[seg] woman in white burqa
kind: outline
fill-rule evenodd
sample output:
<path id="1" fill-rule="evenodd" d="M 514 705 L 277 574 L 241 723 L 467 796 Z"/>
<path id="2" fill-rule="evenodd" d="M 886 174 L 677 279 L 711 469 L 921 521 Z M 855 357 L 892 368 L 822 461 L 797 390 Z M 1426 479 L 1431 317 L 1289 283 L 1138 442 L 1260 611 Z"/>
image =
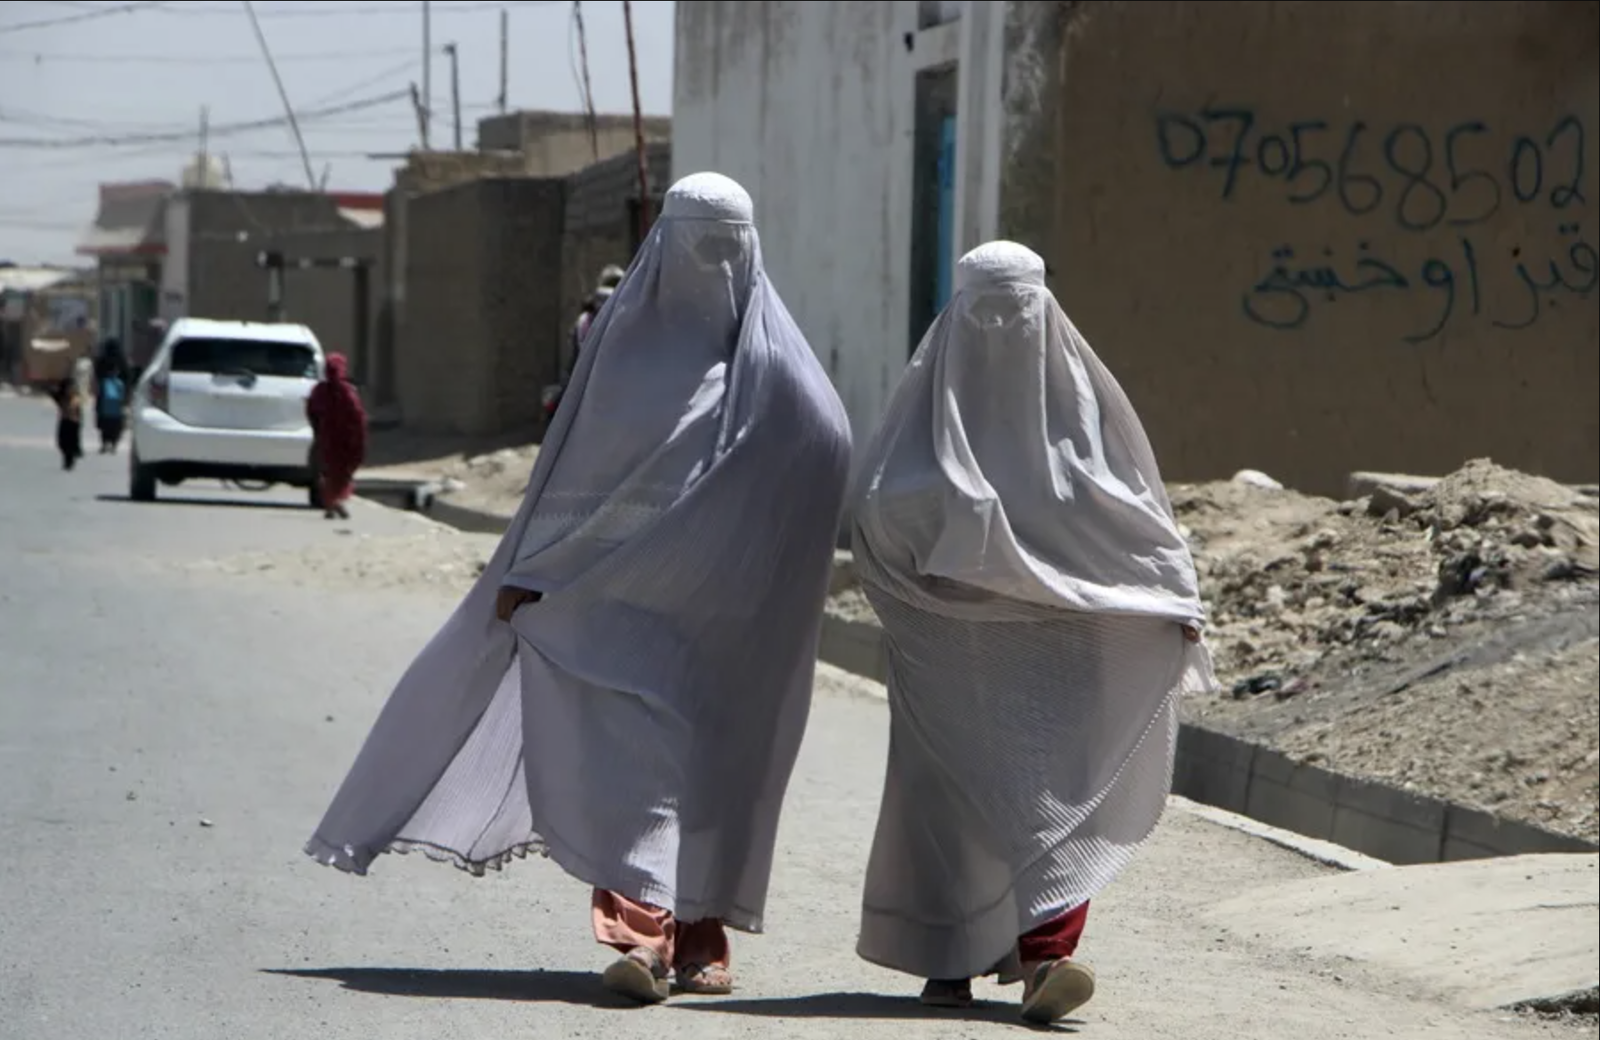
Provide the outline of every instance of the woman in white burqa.
<path id="1" fill-rule="evenodd" d="M 479 875 L 533 850 L 593 887 L 596 938 L 625 954 L 604 975 L 609 988 L 649 1003 L 666 997 L 671 974 L 682 990 L 714 994 L 732 989 L 726 927 L 760 932 L 780 808 L 808 716 L 819 622 L 848 474 L 850 438 L 840 400 L 764 273 L 749 195 L 727 177 L 699 173 L 675 184 L 647 241 L 589 332 L 572 381 L 533 469 L 523 503 L 479 582 L 403 676 L 306 851 L 318 860 L 360 874 L 381 852 L 417 849 Z"/>
<path id="2" fill-rule="evenodd" d="M 1203 612 L 1191 556 L 1172 514 L 1149 443 L 1129 401 L 1045 287 L 1043 260 L 1020 245 L 995 241 L 959 261 L 956 295 L 931 327 L 891 400 L 886 418 L 861 462 L 853 501 L 855 561 L 865 591 L 884 624 L 889 654 L 891 741 L 885 791 L 865 884 L 859 953 L 871 962 L 927 979 L 923 1000 L 939 1007 L 971 1004 L 970 978 L 992 973 L 1024 983 L 1023 1014 L 1030 1022 L 1054 1022 L 1092 997 L 1095 976 L 1074 958 L 1090 897 L 1111 881 L 1155 828 L 1169 791 L 1180 693 L 1214 685 L 1200 630 Z"/>

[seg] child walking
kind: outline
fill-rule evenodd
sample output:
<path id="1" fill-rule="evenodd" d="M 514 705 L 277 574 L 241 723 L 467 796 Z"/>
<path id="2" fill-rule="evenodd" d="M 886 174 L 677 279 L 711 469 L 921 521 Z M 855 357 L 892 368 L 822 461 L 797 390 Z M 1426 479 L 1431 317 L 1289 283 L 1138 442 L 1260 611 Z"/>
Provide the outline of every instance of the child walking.
<path id="1" fill-rule="evenodd" d="M 77 460 L 83 456 L 82 441 L 82 417 L 83 403 L 76 379 L 68 378 L 59 383 L 54 397 L 58 410 L 57 432 L 56 436 L 58 448 L 62 456 L 62 469 L 70 471 L 75 467 Z"/>
<path id="2" fill-rule="evenodd" d="M 101 376 L 95 401 L 97 422 L 101 440 L 100 454 L 115 454 L 124 429 L 125 413 L 126 384 L 119 372 L 112 370 Z"/>

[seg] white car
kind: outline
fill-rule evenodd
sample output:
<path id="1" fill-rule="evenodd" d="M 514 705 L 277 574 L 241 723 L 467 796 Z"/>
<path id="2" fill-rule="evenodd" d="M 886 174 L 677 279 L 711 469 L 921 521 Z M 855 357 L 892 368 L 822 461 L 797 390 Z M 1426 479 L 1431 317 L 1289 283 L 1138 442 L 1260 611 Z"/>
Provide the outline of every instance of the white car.
<path id="1" fill-rule="evenodd" d="M 313 435 L 306 413 L 306 398 L 323 374 L 324 352 L 314 333 L 304 325 L 180 318 L 173 323 L 137 385 L 131 401 L 130 499 L 147 502 L 156 499 L 158 485 L 172 486 L 191 479 L 213 479 L 245 484 L 286 484 L 307 489 L 312 507 L 319 506 L 312 454 Z"/>

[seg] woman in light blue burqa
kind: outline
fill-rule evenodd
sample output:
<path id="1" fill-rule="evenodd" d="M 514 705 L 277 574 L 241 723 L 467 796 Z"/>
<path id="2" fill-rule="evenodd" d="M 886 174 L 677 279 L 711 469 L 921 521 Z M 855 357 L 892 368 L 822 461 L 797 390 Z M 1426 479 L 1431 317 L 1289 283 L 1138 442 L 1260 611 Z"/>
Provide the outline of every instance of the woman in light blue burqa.
<path id="1" fill-rule="evenodd" d="M 306 851 L 321 861 L 360 875 L 380 852 L 419 849 L 477 875 L 536 850 L 594 889 L 595 937 L 623 954 L 604 974 L 607 987 L 646 1003 L 664 999 L 672 982 L 692 993 L 726 993 L 733 987 L 725 928 L 761 932 L 780 807 L 808 717 L 818 629 L 849 466 L 850 432 L 839 398 L 764 272 L 750 197 L 727 177 L 701 173 L 677 182 L 639 255 L 595 321 L 517 513 L 481 579 L 400 681 Z"/>

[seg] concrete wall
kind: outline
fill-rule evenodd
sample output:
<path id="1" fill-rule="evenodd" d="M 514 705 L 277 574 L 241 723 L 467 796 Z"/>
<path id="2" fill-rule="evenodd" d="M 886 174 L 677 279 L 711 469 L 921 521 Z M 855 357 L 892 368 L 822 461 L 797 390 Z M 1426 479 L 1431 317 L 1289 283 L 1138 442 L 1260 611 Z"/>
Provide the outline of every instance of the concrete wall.
<path id="1" fill-rule="evenodd" d="M 597 114 L 595 140 L 591 140 L 586 117 L 581 113 L 542 111 L 525 111 L 483 118 L 478 125 L 478 146 L 481 150 L 515 152 L 522 156 L 524 173 L 532 176 L 557 177 L 574 173 L 595 162 L 635 150 L 637 137 L 631 114 Z M 667 117 L 651 116 L 641 120 L 646 142 L 663 142 L 670 139 L 671 121 Z"/>
<path id="2" fill-rule="evenodd" d="M 860 436 L 874 423 L 909 354 L 907 286 L 910 267 L 913 82 L 918 60 L 916 2 L 712 2 L 681 0 L 676 7 L 673 176 L 713 169 L 739 180 L 754 197 L 768 274 L 834 380 Z"/>
<path id="3" fill-rule="evenodd" d="M 639 195 L 637 158 L 632 154 L 622 154 L 589 167 L 567 178 L 562 249 L 561 310 L 567 324 L 574 320 L 587 297 L 593 292 L 599 272 L 607 264 L 629 265 L 640 230 L 634 209 Z M 657 215 L 671 175 L 671 146 L 663 142 L 647 147 L 647 178 L 651 196 L 650 215 Z M 564 365 L 570 365 L 570 349 L 565 334 L 560 343 Z"/>
<path id="4" fill-rule="evenodd" d="M 537 425 L 540 389 L 556 377 L 561 294 L 540 289 L 560 285 L 563 185 L 558 179 L 484 178 L 413 196 L 408 203 L 405 281 L 405 321 L 399 325 L 394 380 L 405 425 L 427 433 L 485 435 Z"/>
<path id="5" fill-rule="evenodd" d="M 184 281 L 187 287 L 183 313 L 193 316 L 238 320 L 266 320 L 268 275 L 255 264 L 258 252 L 269 249 L 280 251 L 287 257 L 357 257 L 376 265 L 384 248 L 382 230 L 357 228 L 339 216 L 334 198 L 307 193 L 194 192 L 186 198 L 188 234 Z M 378 310 L 379 280 L 375 273 L 370 280 L 366 313 L 358 313 L 354 275 L 346 269 L 287 270 L 284 275 L 284 300 L 287 319 L 310 326 L 326 349 L 347 353 L 359 378 L 370 361 L 358 347 L 363 340 L 371 348 Z"/>
<path id="6" fill-rule="evenodd" d="M 527 162 L 518 152 L 411 152 L 405 166 L 395 171 L 395 185 L 385 196 L 385 242 L 380 264 L 378 319 L 374 340 L 374 356 L 368 372 L 369 398 L 382 408 L 398 404 L 397 371 L 400 330 L 405 321 L 406 285 L 409 200 L 419 194 L 489 176 L 522 176 Z"/>
<path id="7" fill-rule="evenodd" d="M 1477 455 L 1577 483 L 1596 480 L 1600 437 L 1600 316 L 1594 299 L 1600 162 L 1600 6 L 1593 2 L 1441 3 L 1087 2 L 1009 4 L 999 230 L 1043 252 L 1064 305 L 1134 398 L 1171 478 L 1213 478 L 1252 466 L 1311 490 L 1336 493 L 1351 468 L 1442 473 Z"/>

